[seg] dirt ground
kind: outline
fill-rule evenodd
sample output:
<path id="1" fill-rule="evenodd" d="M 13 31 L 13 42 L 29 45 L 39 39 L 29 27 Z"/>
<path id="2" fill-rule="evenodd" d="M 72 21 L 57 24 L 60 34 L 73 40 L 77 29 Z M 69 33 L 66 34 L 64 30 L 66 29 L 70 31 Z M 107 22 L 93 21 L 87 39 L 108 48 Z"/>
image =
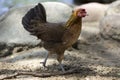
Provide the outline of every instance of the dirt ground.
<path id="1" fill-rule="evenodd" d="M 76 45 L 77 47 L 77 49 L 73 49 L 73 48 L 66 50 L 65 55 L 63 62 L 63 65 L 66 71 L 73 69 L 76 69 L 75 73 L 64 75 L 59 75 L 48 77 L 43 78 L 31 76 L 32 75 L 22 75 L 15 77 L 13 77 L 9 79 L 4 79 L 7 80 L 120 80 L 120 47 L 119 42 L 110 40 L 98 40 L 93 43 L 93 40 L 91 44 L 90 40 L 88 43 L 80 42 Z M 8 76 L 17 72 L 29 72 L 48 73 L 59 73 L 61 72 L 60 68 L 56 59 L 56 55 L 51 55 L 48 60 L 47 63 L 47 68 L 43 68 L 43 66 L 39 63 L 44 60 L 45 55 L 47 52 L 44 48 L 40 47 L 42 48 L 37 47 L 26 50 L 24 46 L 24 49 L 20 51 L 21 47 L 17 47 L 13 49 L 13 54 L 9 56 L 4 58 L 0 58 L 0 79 L 1 79 L 6 76 Z"/>

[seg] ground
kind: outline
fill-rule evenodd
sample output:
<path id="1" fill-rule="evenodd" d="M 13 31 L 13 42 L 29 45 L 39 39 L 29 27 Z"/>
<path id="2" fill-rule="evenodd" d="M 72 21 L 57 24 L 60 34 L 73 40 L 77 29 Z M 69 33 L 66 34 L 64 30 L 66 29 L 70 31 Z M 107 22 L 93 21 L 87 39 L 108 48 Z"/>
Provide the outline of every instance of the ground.
<path id="1" fill-rule="evenodd" d="M 8 80 L 120 80 L 120 47 L 119 42 L 111 40 L 107 40 L 99 39 L 96 38 L 94 42 L 94 40 L 86 42 L 78 42 L 78 43 L 75 47 L 77 48 L 71 48 L 67 50 L 66 49 L 65 56 L 63 62 L 64 67 L 66 71 L 68 71 L 72 69 L 74 69 L 76 70 L 74 74 L 60 75 L 43 78 L 38 77 L 34 77 L 30 75 L 21 75 L 14 78 L 14 77 Z M 30 49 L 26 49 L 26 47 L 25 47 L 21 50 L 20 51 L 21 47 L 17 47 L 13 49 L 13 54 L 7 57 L 3 58 L 0 59 L 0 79 L 6 76 L 13 74 L 17 72 L 32 72 L 30 71 L 41 73 L 60 73 L 61 71 L 56 60 L 56 55 L 51 55 L 48 60 L 47 65 L 48 68 L 43 68 L 43 66 L 39 63 L 44 59 L 46 51 L 44 48 L 40 47 L 35 47 Z"/>

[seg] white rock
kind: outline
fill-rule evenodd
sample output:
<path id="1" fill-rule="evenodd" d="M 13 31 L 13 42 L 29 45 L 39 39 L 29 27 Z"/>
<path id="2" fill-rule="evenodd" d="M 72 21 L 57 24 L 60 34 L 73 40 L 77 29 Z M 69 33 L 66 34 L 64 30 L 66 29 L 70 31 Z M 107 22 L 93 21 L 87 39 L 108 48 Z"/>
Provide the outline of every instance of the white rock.
<path id="1" fill-rule="evenodd" d="M 120 15 L 108 15 L 110 16 L 106 16 L 103 20 L 102 19 L 99 27 L 100 27 L 100 32 L 103 37 L 107 39 L 113 39 L 119 41 L 120 41 Z"/>
<path id="2" fill-rule="evenodd" d="M 120 15 L 120 0 L 116 0 L 118 1 L 113 2 L 108 8 L 106 11 L 105 15 L 107 16 L 108 15 Z"/>
<path id="3" fill-rule="evenodd" d="M 23 27 L 21 23 L 22 18 L 29 9 L 35 6 L 36 5 L 27 5 L 27 6 L 19 8 L 14 8 L 10 10 L 7 14 L 3 15 L 0 19 L 0 42 L 3 42 L 8 44 L 9 43 L 24 44 L 35 45 L 39 43 L 41 41 L 37 40 L 37 38 L 28 34 L 30 33 L 26 31 Z M 44 2 L 46 3 L 42 3 L 46 9 L 47 14 L 47 18 L 49 22 L 62 22 L 66 21 L 69 17 L 71 13 L 72 9 L 72 8 L 65 4 L 57 2 Z"/>
<path id="4" fill-rule="evenodd" d="M 83 8 L 87 10 L 86 11 L 88 15 L 88 17 L 87 15 L 84 19 L 83 17 L 83 23 L 81 37 L 80 35 L 79 39 L 88 40 L 92 37 L 98 34 L 99 34 L 100 31 L 99 26 L 99 21 L 104 17 L 105 11 L 108 7 L 110 5 L 105 4 L 107 5 L 103 4 L 97 3 L 86 3 L 88 4 L 79 5 L 81 6 L 76 6 L 75 9 L 79 8 Z"/>
<path id="5" fill-rule="evenodd" d="M 82 8 L 86 9 L 88 16 L 83 19 L 83 21 L 88 22 L 95 22 L 101 20 L 104 16 L 105 12 L 109 5 L 105 4 L 107 5 L 104 4 L 96 3 L 87 3 L 89 4 L 84 4 L 76 7 L 75 9 L 80 8 Z"/>

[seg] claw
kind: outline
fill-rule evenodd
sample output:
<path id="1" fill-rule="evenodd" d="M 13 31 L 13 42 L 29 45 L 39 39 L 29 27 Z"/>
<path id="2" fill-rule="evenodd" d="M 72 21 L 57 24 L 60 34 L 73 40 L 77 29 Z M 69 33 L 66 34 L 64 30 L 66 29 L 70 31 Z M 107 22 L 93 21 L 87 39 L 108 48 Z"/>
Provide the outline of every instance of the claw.
<path id="1" fill-rule="evenodd" d="M 46 62 L 39 62 L 44 66 L 42 67 L 46 67 Z"/>
<path id="2" fill-rule="evenodd" d="M 47 52 L 45 60 L 42 62 L 39 63 L 43 64 L 44 67 L 46 67 L 46 63 L 49 55 Z"/>
<path id="3" fill-rule="evenodd" d="M 62 64 L 60 63 L 59 62 L 60 67 L 62 70 L 62 72 L 65 72 L 65 70 Z"/>

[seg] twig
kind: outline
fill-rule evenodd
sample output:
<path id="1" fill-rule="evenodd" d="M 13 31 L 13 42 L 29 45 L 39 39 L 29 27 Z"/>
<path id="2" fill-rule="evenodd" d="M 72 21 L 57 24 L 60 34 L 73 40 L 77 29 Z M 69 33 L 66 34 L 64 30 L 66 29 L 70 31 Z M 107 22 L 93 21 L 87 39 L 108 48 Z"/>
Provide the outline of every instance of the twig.
<path id="1" fill-rule="evenodd" d="M 2 78 L 0 78 L 0 80 L 8 79 L 12 79 L 10 78 L 16 77 L 20 75 L 31 75 L 31 76 L 44 78 L 45 77 L 57 76 L 60 75 L 58 76 L 63 75 L 67 75 L 75 73 L 78 73 L 76 69 L 73 69 L 65 72 L 55 73 L 41 73 L 27 72 L 20 72 L 10 75 L 6 76 Z"/>

